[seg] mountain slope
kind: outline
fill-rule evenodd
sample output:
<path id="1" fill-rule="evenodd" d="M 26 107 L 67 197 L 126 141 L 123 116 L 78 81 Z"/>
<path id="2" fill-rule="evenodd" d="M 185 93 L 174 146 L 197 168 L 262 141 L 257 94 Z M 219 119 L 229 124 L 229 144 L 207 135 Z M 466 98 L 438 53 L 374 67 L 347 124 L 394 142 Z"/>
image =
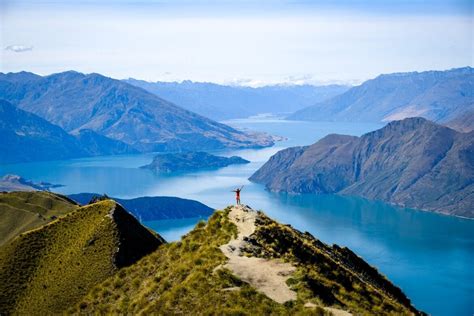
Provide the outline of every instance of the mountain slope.
<path id="1" fill-rule="evenodd" d="M 271 190 L 298 193 L 337 193 L 362 196 L 366 198 L 382 200 L 408 207 L 423 209 L 457 216 L 474 217 L 474 132 L 462 133 L 420 118 L 412 118 L 392 122 L 383 128 L 359 137 L 339 135 L 329 135 L 311 146 L 285 149 L 276 154 L 252 176 L 249 180 L 264 184 Z"/>
<path id="2" fill-rule="evenodd" d="M 218 120 L 238 118 L 244 118 L 263 113 L 290 113 L 324 100 L 347 91 L 350 87 L 338 85 L 319 86 L 303 85 L 276 85 L 257 88 L 238 86 L 230 86 L 199 82 L 185 81 L 180 83 L 174 82 L 150 82 L 128 78 L 125 82 L 144 89 L 160 97 L 170 101 L 198 114 Z"/>
<path id="3" fill-rule="evenodd" d="M 0 144 L 0 163 L 13 163 L 46 160 L 56 160 L 110 154 L 117 154 L 132 153 L 137 152 L 129 146 L 119 141 L 113 140 L 96 134 L 92 132 L 80 132 L 77 138 L 69 134 L 59 127 L 50 123 L 34 114 L 21 110 L 10 103 L 0 99 L 0 134 L 2 137 Z"/>
<path id="4" fill-rule="evenodd" d="M 143 221 L 147 221 L 184 218 L 209 217 L 212 214 L 214 210 L 206 205 L 197 201 L 173 197 L 156 196 L 158 197 L 142 197 L 130 199 L 122 199 L 111 197 L 109 198 L 120 204 L 136 217 Z M 69 194 L 69 198 L 83 205 L 88 204 L 93 198 L 101 196 L 98 194 L 90 193 Z"/>
<path id="5" fill-rule="evenodd" d="M 144 90 L 121 81 L 94 74 L 86 75 L 70 71 L 42 77 L 26 73 L 0 74 L 0 95 L 20 108 L 33 113 L 61 127 L 68 132 L 89 129 L 110 138 L 122 141 L 141 151 L 175 151 L 186 150 L 249 147 L 268 146 L 273 144 L 271 137 L 263 135 L 250 135 L 183 109 Z"/>
<path id="6" fill-rule="evenodd" d="M 20 192 L 0 193 L 0 246 L 22 233 L 29 230 L 42 226 L 78 208 L 77 204 L 66 197 L 48 192 L 41 191 L 35 192 Z"/>
<path id="7" fill-rule="evenodd" d="M 446 122 L 470 109 L 474 109 L 474 68 L 466 67 L 444 71 L 435 71 L 400 73 L 381 75 L 374 79 L 366 81 L 362 85 L 355 87 L 340 95 L 296 112 L 289 117 L 289 119 L 303 120 L 376 122 L 398 120 L 408 117 L 420 116 L 438 122 Z"/>
<path id="8" fill-rule="evenodd" d="M 121 141 L 116 140 L 106 137 L 88 129 L 83 129 L 76 131 L 72 134 L 77 140 L 83 150 L 87 152 L 87 154 L 91 156 L 108 155 L 131 154 L 138 153 L 138 151 L 131 146 Z"/>
<path id="9" fill-rule="evenodd" d="M 74 137 L 68 134 L 62 129 L 31 113 L 20 110 L 8 102 L 0 100 L 0 132 L 2 136 L 2 140 L 0 143 L 0 162 L 5 163 L 41 160 L 67 159 L 76 157 L 87 156 L 87 154 L 79 145 Z"/>
<path id="10" fill-rule="evenodd" d="M 114 274 L 119 268 L 130 265 L 145 255 L 153 251 L 164 242 L 160 237 L 150 232 L 118 204 L 110 200 L 107 200 L 79 208 L 58 219 L 35 230 L 26 232 L 0 248 L 0 314 L 18 314 L 41 315 L 61 313 L 84 296 L 90 288 Z"/>
<path id="11" fill-rule="evenodd" d="M 474 109 L 469 111 L 468 111 L 459 115 L 445 124 L 447 126 L 461 132 L 469 132 L 474 131 Z"/>
<path id="12" fill-rule="evenodd" d="M 76 314 L 194 314 L 197 310 L 201 314 L 238 315 L 261 315 L 328 314 L 333 311 L 339 315 L 361 314 L 396 315 L 409 315 L 420 314 L 401 291 L 383 276 L 348 249 L 335 246 L 327 246 L 307 233 L 303 234 L 286 225 L 278 224 L 261 213 L 244 206 L 235 206 L 214 213 L 207 223 L 201 222 L 180 241 L 162 246 L 155 252 L 97 286 L 75 307 L 69 311 Z M 282 304 L 264 285 L 271 281 L 276 291 L 284 288 L 295 294 Z M 255 264 L 248 270 L 239 270 L 239 264 L 228 257 L 228 252 L 241 252 L 244 256 L 235 255 L 243 261 L 250 260 Z M 273 275 L 273 265 L 283 265 L 293 267 L 287 274 Z M 247 279 L 244 273 L 263 270 L 256 279 Z"/>

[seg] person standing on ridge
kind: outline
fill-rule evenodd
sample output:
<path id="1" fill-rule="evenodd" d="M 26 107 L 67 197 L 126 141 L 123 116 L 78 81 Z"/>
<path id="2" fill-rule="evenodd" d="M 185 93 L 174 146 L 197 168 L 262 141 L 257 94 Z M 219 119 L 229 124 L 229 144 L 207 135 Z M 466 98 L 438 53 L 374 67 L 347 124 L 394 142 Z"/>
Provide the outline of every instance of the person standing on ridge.
<path id="1" fill-rule="evenodd" d="M 240 188 L 238 188 L 232 191 L 233 192 L 237 193 L 236 194 L 236 201 L 237 205 L 240 205 L 240 192 L 242 191 L 243 187 L 243 186 Z"/>

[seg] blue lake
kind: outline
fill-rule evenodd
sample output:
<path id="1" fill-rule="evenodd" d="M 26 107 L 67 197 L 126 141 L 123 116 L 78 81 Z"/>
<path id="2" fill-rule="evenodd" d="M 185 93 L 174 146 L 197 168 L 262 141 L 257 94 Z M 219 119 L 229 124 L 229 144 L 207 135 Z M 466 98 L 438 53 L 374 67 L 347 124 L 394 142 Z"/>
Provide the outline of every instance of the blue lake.
<path id="1" fill-rule="evenodd" d="M 55 190 L 66 194 L 84 192 L 106 193 L 111 196 L 126 198 L 141 196 L 176 196 L 198 200 L 214 208 L 222 208 L 234 202 L 231 190 L 237 186 L 245 185 L 242 195 L 242 202 L 256 209 L 262 209 L 270 216 L 303 231 L 307 231 L 323 241 L 349 247 L 402 288 L 417 308 L 434 315 L 474 315 L 474 221 L 396 207 L 381 202 L 364 200 L 360 198 L 329 195 L 288 195 L 268 192 L 260 185 L 251 183 L 246 179 L 274 153 L 285 147 L 310 144 L 329 133 L 340 133 L 358 135 L 379 128 L 377 124 L 360 124 L 313 122 L 294 122 L 264 119 L 226 121 L 237 127 L 262 131 L 289 138 L 272 148 L 240 150 L 217 152 L 223 155 L 238 155 L 251 161 L 251 164 L 231 166 L 217 170 L 171 175 L 158 175 L 138 167 L 151 161 L 153 154 L 101 157 L 49 162 L 8 165 L 0 165 L 0 174 L 14 173 L 36 181 L 45 181 L 66 185 Z M 200 218 L 144 222 L 168 240 L 176 240 L 191 229 Z"/>

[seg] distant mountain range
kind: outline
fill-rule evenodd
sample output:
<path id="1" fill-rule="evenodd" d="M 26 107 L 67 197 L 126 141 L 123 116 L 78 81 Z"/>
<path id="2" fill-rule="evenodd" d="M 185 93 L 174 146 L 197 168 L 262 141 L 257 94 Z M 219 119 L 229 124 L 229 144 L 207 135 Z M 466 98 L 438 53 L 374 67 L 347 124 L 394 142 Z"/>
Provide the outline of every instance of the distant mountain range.
<path id="1" fill-rule="evenodd" d="M 10 163 L 25 162 L 47 160 L 57 160 L 81 157 L 95 156 L 113 154 L 137 153 L 137 151 L 130 146 L 120 141 L 107 138 L 90 130 L 79 130 L 76 135 L 69 134 L 57 125 L 52 124 L 36 115 L 22 110 L 3 100 L 0 100 L 0 134 L 2 138 L 0 142 L 0 163 Z"/>
<path id="2" fill-rule="evenodd" d="M 162 151 L 203 150 L 230 148 L 259 147 L 273 145 L 273 139 L 267 135 L 259 134 L 248 134 L 181 108 L 144 90 L 121 81 L 112 79 L 98 74 L 84 74 L 72 71 L 42 77 L 28 72 L 0 74 L 0 98 L 7 100 L 22 110 L 33 113 L 72 134 L 79 133 L 80 137 L 89 140 L 90 133 L 81 136 L 81 130 L 89 130 L 106 137 L 123 142 L 140 151 Z M 70 148 L 67 148 L 65 156 L 69 156 Z"/>
<path id="3" fill-rule="evenodd" d="M 380 75 L 374 79 L 366 81 L 362 85 L 354 87 L 342 94 L 298 111 L 287 118 L 296 120 L 376 122 L 398 120 L 410 117 L 423 117 L 436 122 L 447 122 L 469 110 L 474 110 L 474 68 L 467 67 L 444 71 L 435 71 L 400 73 Z"/>
<path id="4" fill-rule="evenodd" d="M 359 137 L 333 134 L 327 136 L 311 146 L 288 148 L 277 153 L 249 179 L 252 181 L 264 184 L 271 190 L 298 193 L 336 193 L 361 196 L 370 199 L 381 200 L 403 206 L 433 211 L 451 215 L 474 218 L 474 132 L 461 133 L 447 127 L 439 125 L 422 118 L 411 118 L 392 122 L 383 128 Z"/>
<path id="5" fill-rule="evenodd" d="M 303 108 L 325 100 L 347 91 L 351 87 L 342 85 L 313 86 L 309 85 L 277 85 L 254 88 L 249 87 L 220 85 L 212 83 L 186 81 L 180 82 L 150 82 L 128 78 L 126 82 L 146 90 L 198 114 L 217 120 L 249 117 L 264 113 L 271 113 L 275 114 L 284 113 L 291 113 Z"/>
<path id="6" fill-rule="evenodd" d="M 186 153 L 169 153 L 156 155 L 151 163 L 141 167 L 142 168 L 164 173 L 181 172 L 193 171 L 205 169 L 222 168 L 234 164 L 245 164 L 250 162 L 238 156 L 226 157 L 217 156 L 203 152 L 188 152 Z"/>

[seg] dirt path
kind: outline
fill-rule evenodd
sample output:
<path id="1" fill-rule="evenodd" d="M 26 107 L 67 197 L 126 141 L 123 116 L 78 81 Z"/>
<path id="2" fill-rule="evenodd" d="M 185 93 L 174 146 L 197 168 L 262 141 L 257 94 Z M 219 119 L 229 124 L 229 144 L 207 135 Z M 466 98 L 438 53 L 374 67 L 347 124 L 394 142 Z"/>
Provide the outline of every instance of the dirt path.
<path id="1" fill-rule="evenodd" d="M 271 260 L 253 257 L 242 256 L 240 249 L 245 244 L 244 237 L 251 235 L 255 230 L 255 220 L 257 213 L 247 206 L 240 205 L 234 206 L 229 214 L 229 219 L 238 227 L 238 235 L 236 239 L 233 239 L 228 243 L 219 247 L 229 260 L 224 266 L 230 270 L 241 279 L 253 286 L 256 290 L 261 292 L 278 303 L 282 303 L 292 300 L 296 300 L 296 292 L 292 291 L 286 284 L 286 281 L 295 270 L 295 266 L 276 260 Z"/>

